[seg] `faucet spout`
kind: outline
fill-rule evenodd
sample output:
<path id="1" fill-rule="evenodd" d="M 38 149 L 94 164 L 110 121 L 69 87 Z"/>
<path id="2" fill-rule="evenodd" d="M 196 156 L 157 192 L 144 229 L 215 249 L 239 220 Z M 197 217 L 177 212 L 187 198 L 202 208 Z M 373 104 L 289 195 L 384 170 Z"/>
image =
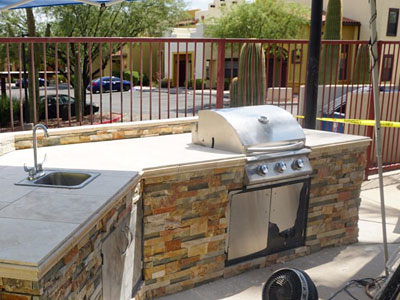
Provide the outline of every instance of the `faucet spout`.
<path id="1" fill-rule="evenodd" d="M 38 124 L 34 126 L 33 131 L 33 143 L 34 161 L 34 165 L 33 169 L 29 170 L 29 177 L 31 181 L 39 176 L 40 176 L 43 170 L 42 168 L 42 164 L 38 164 L 37 161 L 37 133 L 36 133 L 39 128 L 43 129 L 46 137 L 48 137 L 48 131 L 46 127 L 42 124 Z"/>

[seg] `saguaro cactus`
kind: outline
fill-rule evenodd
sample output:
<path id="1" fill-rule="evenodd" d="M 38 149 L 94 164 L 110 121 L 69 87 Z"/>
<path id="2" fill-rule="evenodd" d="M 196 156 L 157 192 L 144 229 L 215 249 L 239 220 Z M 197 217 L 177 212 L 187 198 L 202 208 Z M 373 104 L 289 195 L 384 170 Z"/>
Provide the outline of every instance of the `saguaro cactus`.
<path id="1" fill-rule="evenodd" d="M 354 73 L 354 81 L 352 82 L 359 84 L 365 84 L 370 82 L 370 64 L 369 66 L 370 58 L 368 46 L 369 45 L 360 45 L 357 51 L 356 63 Z"/>
<path id="2" fill-rule="evenodd" d="M 231 91 L 231 106 L 260 105 L 265 103 L 266 83 L 265 58 L 264 50 L 262 48 L 261 44 L 257 43 L 249 43 L 242 46 L 240 53 L 240 60 L 239 64 L 238 77 L 232 80 L 230 91 Z"/>
<path id="3" fill-rule="evenodd" d="M 320 79 L 320 83 L 325 84 L 331 84 L 335 83 L 336 79 L 337 69 L 339 62 L 339 52 L 340 48 L 339 45 L 327 44 L 323 47 L 323 52 L 321 58 Z M 324 40 L 341 40 L 342 36 L 342 0 L 329 0 L 327 10 L 324 35 Z"/>

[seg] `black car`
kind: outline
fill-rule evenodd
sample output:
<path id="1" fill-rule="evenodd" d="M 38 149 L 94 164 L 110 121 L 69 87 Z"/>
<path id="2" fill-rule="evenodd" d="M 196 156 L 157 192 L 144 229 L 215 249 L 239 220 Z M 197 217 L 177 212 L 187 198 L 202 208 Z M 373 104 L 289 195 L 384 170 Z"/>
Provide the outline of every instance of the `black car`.
<path id="1" fill-rule="evenodd" d="M 60 94 L 58 95 L 59 111 L 59 116 L 64 120 L 68 120 L 68 107 L 70 102 L 71 110 L 71 117 L 76 116 L 75 107 L 75 99 L 72 97 L 68 97 L 68 95 Z M 54 94 L 47 95 L 48 118 L 57 118 L 57 96 Z M 93 114 L 99 111 L 99 107 L 95 105 L 85 104 L 84 115 L 89 115 L 91 112 L 91 106 L 92 108 Z M 41 119 L 45 119 L 45 112 L 44 108 L 45 100 L 45 96 L 41 96 L 39 101 L 41 110 L 40 117 L 41 115 Z"/>

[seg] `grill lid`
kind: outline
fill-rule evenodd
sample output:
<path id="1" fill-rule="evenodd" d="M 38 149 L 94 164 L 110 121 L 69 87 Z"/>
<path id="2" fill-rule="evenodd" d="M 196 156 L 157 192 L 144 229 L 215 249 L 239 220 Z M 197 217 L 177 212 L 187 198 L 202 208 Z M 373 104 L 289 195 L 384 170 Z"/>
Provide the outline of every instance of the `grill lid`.
<path id="1" fill-rule="evenodd" d="M 213 148 L 239 153 L 253 154 L 261 152 L 273 152 L 295 150 L 304 148 L 305 136 L 301 127 L 290 113 L 285 110 L 273 105 L 261 105 L 259 106 L 253 106 L 230 108 L 215 110 L 204 110 L 199 112 L 198 124 L 192 134 L 192 142 Z"/>

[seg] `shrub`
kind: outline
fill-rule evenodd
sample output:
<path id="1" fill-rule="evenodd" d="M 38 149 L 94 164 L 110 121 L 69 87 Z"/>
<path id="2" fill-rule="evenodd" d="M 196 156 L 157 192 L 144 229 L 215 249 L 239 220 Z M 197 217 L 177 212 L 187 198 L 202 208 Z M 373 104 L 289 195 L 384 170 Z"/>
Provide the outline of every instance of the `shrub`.
<path id="1" fill-rule="evenodd" d="M 202 79 L 196 79 L 195 83 L 196 81 L 195 86 L 196 90 L 201 90 L 202 88 L 202 81 L 203 83 Z M 192 89 L 193 87 L 193 82 L 194 81 L 190 80 L 188 82 L 188 88 Z"/>
<path id="2" fill-rule="evenodd" d="M 143 73 L 143 77 L 142 82 L 143 86 L 149 86 L 149 81 L 150 83 L 148 75 L 145 73 Z M 139 85 L 140 83 L 140 78 L 139 80 Z"/>
<path id="3" fill-rule="evenodd" d="M 0 95 L 0 125 L 3 127 L 10 126 L 10 108 L 9 97 L 6 95 Z M 14 121 L 19 120 L 19 113 L 20 109 L 19 104 L 19 100 L 15 98 L 13 98 L 13 115 Z"/>
<path id="4" fill-rule="evenodd" d="M 161 81 L 161 87 L 164 88 L 168 88 L 168 82 L 169 82 L 171 81 L 167 78 L 163 78 Z"/>
<path id="5" fill-rule="evenodd" d="M 229 90 L 230 88 L 230 82 L 231 82 L 230 78 L 225 78 L 224 81 L 224 90 Z"/>
<path id="6" fill-rule="evenodd" d="M 132 71 L 132 82 L 133 86 L 135 86 L 139 84 L 139 73 L 136 71 Z M 130 71 L 127 71 L 123 72 L 123 80 L 131 81 L 130 80 L 130 75 L 131 77 Z M 112 75 L 119 78 L 120 76 L 120 71 L 113 71 Z"/>

